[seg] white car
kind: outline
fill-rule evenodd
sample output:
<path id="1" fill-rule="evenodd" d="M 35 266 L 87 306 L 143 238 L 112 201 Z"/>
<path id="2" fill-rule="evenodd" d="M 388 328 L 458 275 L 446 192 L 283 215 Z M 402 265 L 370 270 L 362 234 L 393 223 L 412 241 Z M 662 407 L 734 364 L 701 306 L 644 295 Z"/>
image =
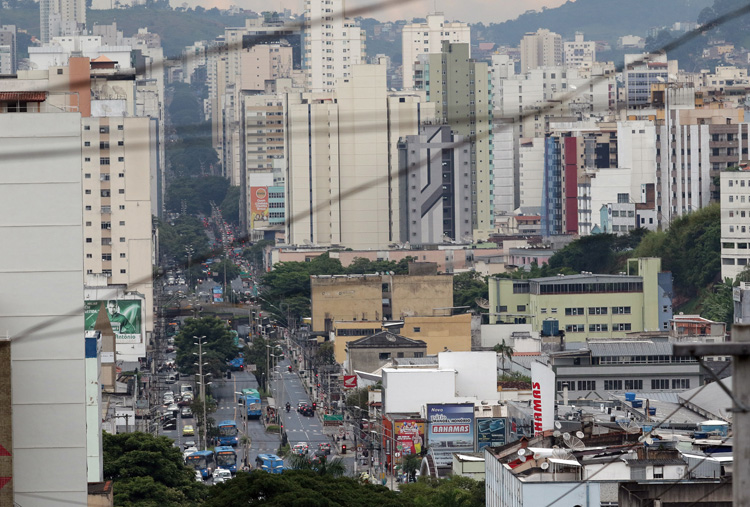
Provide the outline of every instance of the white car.
<path id="1" fill-rule="evenodd" d="M 189 455 L 198 451 L 197 447 L 187 447 L 183 453 L 183 458 L 186 459 Z"/>
<path id="2" fill-rule="evenodd" d="M 201 472 L 198 470 L 196 470 L 195 473 L 195 480 L 202 483 L 204 482 L 203 479 Z"/>
<path id="3" fill-rule="evenodd" d="M 225 482 L 232 479 L 231 471 L 226 469 L 218 468 L 213 473 L 213 483 L 216 484 Z"/>

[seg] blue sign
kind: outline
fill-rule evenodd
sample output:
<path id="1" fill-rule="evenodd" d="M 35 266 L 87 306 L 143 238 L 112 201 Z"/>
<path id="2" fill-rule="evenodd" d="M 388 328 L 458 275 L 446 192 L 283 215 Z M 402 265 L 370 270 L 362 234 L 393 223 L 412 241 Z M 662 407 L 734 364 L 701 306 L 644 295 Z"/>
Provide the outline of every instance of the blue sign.
<path id="1" fill-rule="evenodd" d="M 435 405 L 427 404 L 428 435 L 427 439 L 430 450 L 433 453 L 437 467 L 452 467 L 452 454 L 456 452 L 471 452 L 475 451 L 474 442 L 474 404 L 445 404 Z"/>
<path id="2" fill-rule="evenodd" d="M 505 445 L 507 440 L 506 435 L 507 418 L 477 418 L 477 451 L 488 446 L 495 447 Z"/>

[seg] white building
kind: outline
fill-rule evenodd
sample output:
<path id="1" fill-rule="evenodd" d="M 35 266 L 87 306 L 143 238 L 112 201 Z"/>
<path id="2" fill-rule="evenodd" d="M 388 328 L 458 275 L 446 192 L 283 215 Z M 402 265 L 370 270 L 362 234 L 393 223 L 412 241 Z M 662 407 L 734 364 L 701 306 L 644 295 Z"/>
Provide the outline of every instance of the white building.
<path id="1" fill-rule="evenodd" d="M 570 68 L 591 67 L 596 60 L 596 42 L 592 41 L 585 41 L 583 32 L 576 32 L 574 41 L 564 42 L 564 64 Z"/>
<path id="2" fill-rule="evenodd" d="M 523 74 L 538 67 L 549 67 L 562 65 L 563 61 L 563 46 L 562 39 L 560 35 L 549 30 L 540 28 L 535 32 L 525 34 L 520 43 L 521 63 L 521 73 Z"/>
<path id="3" fill-rule="evenodd" d="M 470 44 L 470 27 L 467 23 L 455 22 L 446 22 L 443 13 L 435 13 L 427 16 L 426 23 L 415 23 L 403 25 L 402 34 L 403 88 L 409 90 L 414 88 L 414 63 L 420 54 L 438 53 L 442 52 L 442 41 L 447 41 L 453 43 L 463 43 Z"/>
<path id="4" fill-rule="evenodd" d="M 750 172 L 744 166 L 739 171 L 722 171 L 720 175 L 721 202 L 721 273 L 722 279 L 729 278 L 733 280 L 747 267 L 750 256 L 748 245 L 750 241 L 750 202 Z"/>
<path id="5" fill-rule="evenodd" d="M 76 35 L 84 32 L 86 23 L 86 0 L 40 0 L 40 36 L 42 43 L 46 44 L 55 37 L 63 35 Z"/>
<path id="6" fill-rule="evenodd" d="M 305 24 L 302 63 L 307 72 L 307 89 L 312 92 L 333 91 L 337 85 L 352 76 L 352 66 L 365 61 L 364 38 L 364 31 L 360 29 L 358 22 L 345 17 L 345 0 L 306 0 L 304 16 Z"/>
<path id="7" fill-rule="evenodd" d="M 56 506 L 62 504 L 87 505 L 87 446 L 83 300 L 83 260 L 81 116 L 78 112 L 56 113 L 0 113 L 0 158 L 4 161 L 0 189 L 2 241 L 9 246 L 0 253 L 2 286 L 10 289 L 0 293 L 0 326 L 3 330 L 0 352 L 3 391 L 0 415 L 3 445 L 12 456 L 12 462 L 4 457 L 0 464 L 3 477 L 12 477 L 12 488 L 0 488 L 0 505 Z M 49 158 L 32 156 L 41 153 L 54 153 L 54 165 Z M 0 103 L 0 110 L 6 110 L 5 104 Z"/>
<path id="8" fill-rule="evenodd" d="M 118 69 L 131 69 L 131 46 L 103 46 L 102 36 L 95 36 L 73 35 L 74 36 L 56 37 L 43 46 L 29 48 L 29 57 L 32 69 L 37 70 L 44 70 L 56 66 L 67 66 L 72 54 L 87 57 L 93 60 L 103 56 L 115 62 Z"/>

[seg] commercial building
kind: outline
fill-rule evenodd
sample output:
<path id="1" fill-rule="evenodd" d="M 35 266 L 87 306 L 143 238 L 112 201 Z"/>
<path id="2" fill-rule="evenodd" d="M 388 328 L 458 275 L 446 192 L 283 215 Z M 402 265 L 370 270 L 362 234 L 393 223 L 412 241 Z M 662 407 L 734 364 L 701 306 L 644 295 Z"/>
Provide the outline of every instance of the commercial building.
<path id="1" fill-rule="evenodd" d="M 521 63 L 521 73 L 524 74 L 533 69 L 539 67 L 563 65 L 563 46 L 562 39 L 560 35 L 549 30 L 540 28 L 535 32 L 530 32 L 525 34 L 520 43 Z"/>
<path id="2" fill-rule="evenodd" d="M 421 126 L 419 136 L 407 136 L 399 142 L 399 160 L 401 214 L 400 241 L 414 246 L 442 243 L 447 240 L 466 242 L 472 239 L 471 214 L 471 192 L 467 183 L 471 179 L 469 147 L 462 136 L 455 134 L 448 125 L 434 126 Z"/>
<path id="3" fill-rule="evenodd" d="M 414 88 L 414 64 L 419 54 L 441 53 L 442 49 L 442 41 L 470 44 L 470 27 L 467 23 L 457 22 L 446 22 L 443 13 L 434 13 L 428 15 L 425 23 L 413 23 L 404 25 L 402 31 L 403 88 L 407 90 Z"/>
<path id="4" fill-rule="evenodd" d="M 0 463 L 0 504 L 50 506 L 63 503 L 85 505 L 87 501 L 87 452 L 85 354 L 83 308 L 83 255 L 82 136 L 80 112 L 22 112 L 15 108 L 19 102 L 38 108 L 43 99 L 38 92 L 15 95 L 5 92 L 0 103 L 0 156 L 3 166 L 0 196 L 2 237 L 7 246 L 0 255 L 3 267 L 0 279 L 6 289 L 0 296 L 2 339 L 0 343 L 0 444 L 4 451 Z M 47 155 L 54 152 L 54 165 Z"/>
<path id="5" fill-rule="evenodd" d="M 361 30 L 357 21 L 345 17 L 345 0 L 305 0 L 302 67 L 307 71 L 307 89 L 313 92 L 334 91 L 339 84 L 352 77 L 352 66 L 365 62 L 365 32 Z"/>
<path id="6" fill-rule="evenodd" d="M 435 116 L 443 124 L 450 125 L 453 131 L 468 141 L 469 155 L 470 180 L 463 180 L 461 185 L 469 185 L 471 192 L 471 227 L 481 237 L 494 227 L 493 207 L 492 138 L 492 108 L 489 95 L 490 77 L 487 63 L 474 61 L 469 55 L 469 44 L 454 44 L 443 41 L 441 52 L 420 56 L 415 67 L 415 89 L 424 90 L 428 101 L 435 104 Z"/>
<path id="7" fill-rule="evenodd" d="M 671 295 L 671 272 L 661 272 L 661 260 L 657 258 L 640 258 L 628 260 L 628 274 L 610 275 L 584 274 L 521 280 L 489 278 L 490 322 L 530 323 L 534 331 L 550 336 L 563 332 L 566 342 L 582 342 L 589 338 L 604 338 L 625 337 L 628 332 L 669 330 L 669 323 L 672 318 L 672 306 L 667 295 Z"/>
<path id="8" fill-rule="evenodd" d="M 678 71 L 678 60 L 667 60 L 666 52 L 661 54 L 626 54 L 624 58 L 625 69 L 623 75 L 626 97 L 626 104 L 628 109 L 643 108 L 651 105 L 651 86 L 656 84 L 672 82 Z"/>

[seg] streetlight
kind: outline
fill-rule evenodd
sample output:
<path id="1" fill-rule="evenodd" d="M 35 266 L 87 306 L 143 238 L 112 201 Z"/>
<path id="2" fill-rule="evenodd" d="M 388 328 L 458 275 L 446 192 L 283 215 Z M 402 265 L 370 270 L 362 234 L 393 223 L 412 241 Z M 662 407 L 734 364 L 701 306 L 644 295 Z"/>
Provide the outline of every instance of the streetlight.
<path id="1" fill-rule="evenodd" d="M 203 450 L 206 450 L 207 446 L 207 413 L 205 389 L 206 382 L 204 377 L 203 366 L 209 363 L 203 363 L 202 356 L 206 354 L 202 349 L 203 340 L 206 339 L 206 336 L 192 336 L 198 342 L 194 342 L 198 345 L 199 352 L 193 354 L 198 356 L 198 362 L 196 364 L 199 368 L 199 374 L 200 380 L 198 383 L 200 387 L 200 395 L 203 406 Z"/>

